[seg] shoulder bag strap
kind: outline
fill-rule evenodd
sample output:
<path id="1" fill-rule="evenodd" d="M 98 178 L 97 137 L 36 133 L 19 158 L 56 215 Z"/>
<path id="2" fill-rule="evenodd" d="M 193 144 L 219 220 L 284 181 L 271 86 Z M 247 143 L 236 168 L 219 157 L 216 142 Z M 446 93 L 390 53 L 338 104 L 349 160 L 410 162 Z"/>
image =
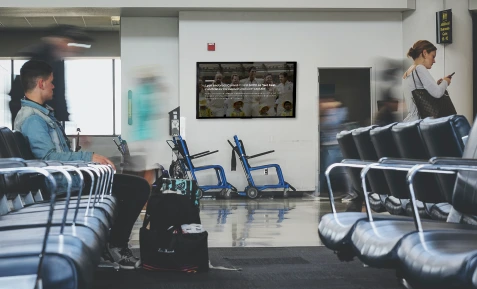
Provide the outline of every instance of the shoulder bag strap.
<path id="1" fill-rule="evenodd" d="M 423 85 L 422 81 L 419 76 L 417 72 L 417 66 L 415 70 L 415 71 L 418 78 L 421 83 L 421 85 Z M 417 88 L 416 87 L 416 89 L 417 89 Z"/>
<path id="2" fill-rule="evenodd" d="M 414 84 L 416 89 L 417 89 L 417 87 L 415 81 L 414 75 L 414 71 L 412 71 L 411 74 L 412 75 Z"/>
<path id="3" fill-rule="evenodd" d="M 417 73 L 416 69 L 414 69 L 411 73 L 415 87 L 416 91 L 417 90 L 417 86 L 415 82 L 414 73 L 415 70 L 417 75 Z M 414 90 L 412 93 L 412 98 L 411 98 L 415 105 L 417 106 L 416 99 L 415 100 Z M 419 110 L 417 110 L 418 112 L 418 114 L 417 112 L 419 118 L 421 118 L 419 113 Z M 420 79 L 418 75 L 419 81 Z M 421 83 L 422 85 L 422 80 Z"/>

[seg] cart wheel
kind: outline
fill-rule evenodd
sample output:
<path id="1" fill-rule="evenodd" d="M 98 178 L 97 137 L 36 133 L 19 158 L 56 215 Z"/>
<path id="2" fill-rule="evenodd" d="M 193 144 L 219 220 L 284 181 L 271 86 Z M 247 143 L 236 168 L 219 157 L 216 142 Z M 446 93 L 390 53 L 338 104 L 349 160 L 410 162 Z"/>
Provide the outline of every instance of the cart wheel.
<path id="1" fill-rule="evenodd" d="M 231 199 L 232 195 L 232 193 L 230 189 L 224 189 L 221 191 L 224 191 L 222 195 L 223 198 L 226 199 Z"/>
<path id="2" fill-rule="evenodd" d="M 250 188 L 247 188 L 246 192 L 247 196 L 251 199 L 254 199 L 258 197 L 259 192 L 257 188 L 253 187 L 248 187 Z"/>
<path id="3" fill-rule="evenodd" d="M 197 198 L 200 199 L 202 198 L 204 193 L 203 194 L 203 190 L 199 188 L 198 191 L 198 193 Z"/>
<path id="4" fill-rule="evenodd" d="M 284 189 L 283 196 L 283 198 L 288 198 L 288 189 Z"/>
<path id="5" fill-rule="evenodd" d="M 221 189 L 217 195 L 218 198 L 224 198 L 224 197 L 226 190 L 227 189 L 222 189 L 222 191 Z"/>

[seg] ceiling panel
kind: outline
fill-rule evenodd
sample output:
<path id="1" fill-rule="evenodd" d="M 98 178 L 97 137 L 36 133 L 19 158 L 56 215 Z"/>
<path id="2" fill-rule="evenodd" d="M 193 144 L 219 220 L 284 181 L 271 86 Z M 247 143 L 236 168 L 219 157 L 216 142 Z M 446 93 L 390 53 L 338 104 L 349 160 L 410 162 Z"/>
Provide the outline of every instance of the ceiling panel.
<path id="1" fill-rule="evenodd" d="M 94 30 L 113 31 L 119 31 L 120 25 L 112 25 L 111 20 L 111 16 L 76 16 L 72 17 L 58 16 L 47 16 L 39 17 L 35 16 L 23 17 L 4 17 L 0 16 L 0 28 L 43 28 L 55 25 L 62 24 L 74 25 L 79 27 L 83 27 Z"/>
<path id="2" fill-rule="evenodd" d="M 90 26 L 97 27 L 112 26 L 111 23 L 111 17 L 107 16 L 85 16 L 84 19 L 88 27 Z"/>
<path id="3" fill-rule="evenodd" d="M 81 27 L 84 27 L 85 25 L 83 18 L 84 17 L 55 17 L 59 25 L 60 24 L 73 25 Z"/>
<path id="4" fill-rule="evenodd" d="M 48 27 L 53 25 L 57 25 L 57 24 L 54 17 L 27 17 L 27 19 L 33 27 Z"/>
<path id="5" fill-rule="evenodd" d="M 84 19 L 86 23 L 86 27 L 89 29 L 112 30 L 119 30 L 119 25 L 112 25 L 110 16 L 85 16 Z"/>
<path id="6" fill-rule="evenodd" d="M 3 25 L 3 26 L 8 28 L 13 27 L 31 27 L 27 20 L 23 17 L 0 17 L 0 21 Z"/>

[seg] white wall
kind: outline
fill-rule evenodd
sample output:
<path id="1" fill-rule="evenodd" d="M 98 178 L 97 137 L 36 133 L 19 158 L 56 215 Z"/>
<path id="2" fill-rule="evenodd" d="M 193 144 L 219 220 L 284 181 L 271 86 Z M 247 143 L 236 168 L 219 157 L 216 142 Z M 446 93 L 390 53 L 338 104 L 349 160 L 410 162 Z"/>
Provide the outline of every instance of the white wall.
<path id="1" fill-rule="evenodd" d="M 469 10 L 476 10 L 477 8 L 477 0 L 469 0 Z"/>
<path id="2" fill-rule="evenodd" d="M 197 165 L 214 163 L 223 165 L 230 182 L 242 190 L 246 184 L 244 175 L 239 166 L 238 172 L 230 172 L 230 162 L 231 150 L 226 141 L 236 134 L 243 140 L 250 155 L 273 149 L 276 153 L 252 160 L 253 165 L 273 162 L 281 165 L 287 181 L 300 190 L 315 190 L 318 165 L 318 121 L 317 96 L 318 92 L 317 67 L 373 67 L 376 57 L 402 58 L 402 14 L 395 12 L 379 13 L 361 12 L 339 13 L 289 13 L 257 12 L 249 13 L 181 12 L 179 17 L 180 67 L 181 88 L 180 93 L 181 116 L 186 118 L 186 136 L 192 153 L 218 149 L 220 153 L 197 160 Z M 297 119 L 196 120 L 195 115 L 196 61 L 297 61 Z M 216 42 L 216 52 L 207 52 L 206 47 L 207 42 Z"/>
<path id="3" fill-rule="evenodd" d="M 435 0 L 418 0 L 416 4 L 416 10 L 412 12 L 407 12 L 403 13 L 403 56 L 405 56 L 410 47 L 418 40 L 425 39 L 430 41 L 436 45 L 437 51 L 436 62 L 430 71 L 433 76 L 436 80 L 453 72 L 456 72 L 448 89 L 450 95 L 458 114 L 464 115 L 472 124 L 473 120 L 473 72 L 472 67 L 473 63 L 472 42 L 472 21 L 468 1 L 456 0 L 437 1 Z M 436 44 L 436 12 L 445 9 L 452 9 L 453 17 L 453 44 Z M 404 64 L 406 70 L 412 63 L 411 59 L 407 59 Z"/>
<path id="4" fill-rule="evenodd" d="M 171 160 L 171 152 L 165 141 L 169 138 L 168 112 L 178 106 L 178 89 L 179 85 L 178 62 L 178 18 L 149 18 L 145 17 L 137 18 L 122 18 L 121 29 L 121 35 L 122 85 L 121 89 L 122 97 L 122 135 L 126 140 L 130 140 L 132 131 L 137 129 L 136 123 L 128 126 L 128 90 L 133 90 L 133 98 L 136 91 L 136 78 L 139 72 L 152 67 L 155 73 L 160 75 L 164 86 L 157 94 L 161 106 L 159 111 L 167 113 L 154 123 L 155 131 L 151 137 L 153 141 L 148 159 L 149 162 L 158 163 L 168 167 Z"/>

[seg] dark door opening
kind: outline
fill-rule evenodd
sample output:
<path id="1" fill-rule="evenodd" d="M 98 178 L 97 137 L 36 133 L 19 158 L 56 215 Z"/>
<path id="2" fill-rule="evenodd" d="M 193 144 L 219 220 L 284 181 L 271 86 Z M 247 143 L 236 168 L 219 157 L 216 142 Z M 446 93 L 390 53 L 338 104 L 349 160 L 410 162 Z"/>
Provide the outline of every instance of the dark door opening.
<path id="1" fill-rule="evenodd" d="M 328 166 L 334 163 L 340 162 L 343 158 L 336 139 L 336 134 L 343 130 L 350 130 L 359 127 L 369 126 L 372 121 L 371 98 L 371 68 L 320 68 L 318 72 L 319 74 L 319 134 L 320 140 L 319 191 L 321 197 L 325 197 L 328 193 L 328 189 L 324 173 Z M 330 177 L 334 195 L 339 198 L 346 195 L 350 191 L 345 168 L 335 168 Z"/>

